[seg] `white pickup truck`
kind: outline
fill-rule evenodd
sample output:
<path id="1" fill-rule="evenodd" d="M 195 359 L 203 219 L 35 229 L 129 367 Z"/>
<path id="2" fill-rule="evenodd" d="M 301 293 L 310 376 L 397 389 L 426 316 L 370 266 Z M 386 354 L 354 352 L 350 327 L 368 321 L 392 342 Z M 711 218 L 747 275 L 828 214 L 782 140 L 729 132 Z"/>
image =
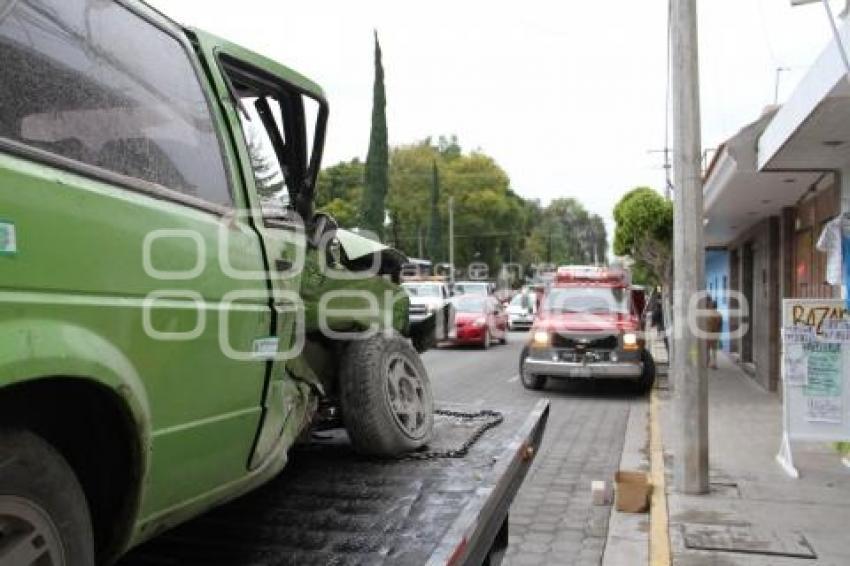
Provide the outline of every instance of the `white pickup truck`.
<path id="1" fill-rule="evenodd" d="M 447 339 L 449 330 L 454 327 L 454 311 L 451 301 L 452 293 L 445 282 L 441 280 L 423 279 L 402 282 L 402 286 L 406 291 L 410 298 L 409 314 L 411 323 L 419 324 L 430 317 L 434 317 L 434 322 L 436 329 L 435 335 L 438 341 Z"/>

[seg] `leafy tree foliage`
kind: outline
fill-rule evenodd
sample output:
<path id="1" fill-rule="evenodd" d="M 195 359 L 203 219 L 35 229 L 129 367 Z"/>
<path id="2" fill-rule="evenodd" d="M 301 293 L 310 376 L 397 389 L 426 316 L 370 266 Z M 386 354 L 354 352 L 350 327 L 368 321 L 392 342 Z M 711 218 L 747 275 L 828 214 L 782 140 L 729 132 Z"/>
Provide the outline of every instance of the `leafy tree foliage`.
<path id="1" fill-rule="evenodd" d="M 414 258 L 419 256 L 420 246 L 427 250 L 427 257 L 436 263 L 448 259 L 448 200 L 454 196 L 455 241 L 455 264 L 465 267 L 474 261 L 486 262 L 495 277 L 505 262 L 513 262 L 527 265 L 548 262 L 556 264 L 606 262 L 607 237 L 603 218 L 588 212 L 576 199 L 557 199 L 544 208 L 537 200 L 523 199 L 512 190 L 508 176 L 493 158 L 480 152 L 464 152 L 456 137 L 442 137 L 435 143 L 429 138 L 413 144 L 391 148 L 389 169 L 390 190 L 385 204 L 390 220 L 388 242 Z M 356 159 L 326 168 L 320 174 L 317 187 L 317 208 L 335 216 L 342 226 L 363 226 L 352 203 L 358 203 L 365 189 L 365 166 Z"/>
<path id="2" fill-rule="evenodd" d="M 428 254 L 432 261 L 437 262 L 441 262 L 446 255 L 443 247 L 442 232 L 442 223 L 440 211 L 440 178 L 439 169 L 436 160 L 433 161 L 433 168 L 431 198 L 430 219 L 428 237 Z"/>
<path id="3" fill-rule="evenodd" d="M 362 226 L 373 232 L 383 239 L 384 223 L 386 214 L 385 207 L 385 202 L 389 186 L 388 138 L 386 116 L 386 97 L 384 83 L 384 73 L 381 50 L 376 31 L 375 34 L 375 53 L 374 57 L 375 73 L 373 91 L 373 99 L 372 122 L 369 147 L 366 161 L 365 182 L 365 190 L 363 194 L 361 214 L 362 218 Z"/>
<path id="4" fill-rule="evenodd" d="M 614 208 L 614 217 L 617 225 L 615 231 L 614 254 L 624 256 L 630 256 L 635 262 L 634 268 L 636 279 L 642 279 L 641 282 L 654 285 L 661 284 L 668 288 L 672 280 L 673 210 L 673 204 L 651 188 L 639 187 L 626 194 Z"/>
<path id="5" fill-rule="evenodd" d="M 528 249 L 535 263 L 553 263 L 557 265 L 568 264 L 602 264 L 606 263 L 607 237 L 604 221 L 600 216 L 589 213 L 579 201 L 573 198 L 554 199 L 545 209 L 541 210 L 539 219 L 529 238 Z"/>
<path id="6" fill-rule="evenodd" d="M 266 197 L 270 197 L 278 193 L 284 186 L 284 179 L 279 167 L 277 159 L 275 155 L 269 153 L 257 134 L 247 136 L 247 147 L 255 179 L 257 190 L 260 195 Z"/>
<path id="7" fill-rule="evenodd" d="M 363 162 L 356 158 L 348 162 L 342 162 L 324 169 L 320 173 L 317 181 L 316 202 L 317 209 L 331 214 L 343 227 L 354 227 L 358 225 L 359 215 L 358 204 L 363 200 L 365 169 Z"/>

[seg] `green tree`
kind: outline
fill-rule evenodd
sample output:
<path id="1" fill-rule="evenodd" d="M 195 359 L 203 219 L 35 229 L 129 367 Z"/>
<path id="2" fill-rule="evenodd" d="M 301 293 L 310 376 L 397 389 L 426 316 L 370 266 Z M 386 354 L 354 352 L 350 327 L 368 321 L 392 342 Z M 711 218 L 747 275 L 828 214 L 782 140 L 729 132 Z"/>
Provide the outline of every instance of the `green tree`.
<path id="1" fill-rule="evenodd" d="M 432 262 L 440 262 L 444 256 L 442 233 L 442 222 L 440 212 L 440 179 L 439 170 L 436 159 L 433 162 L 433 169 L 431 195 L 430 219 L 428 237 L 428 255 Z"/>
<path id="2" fill-rule="evenodd" d="M 358 223 L 358 204 L 362 201 L 364 190 L 364 182 L 365 170 L 363 162 L 356 158 L 348 162 L 342 162 L 324 169 L 320 172 L 317 183 L 316 198 L 316 208 L 333 216 L 342 227 L 354 228 Z"/>
<path id="3" fill-rule="evenodd" d="M 385 206 L 391 224 L 387 238 L 393 246 L 410 256 L 420 256 L 420 246 L 427 249 L 426 256 L 436 262 L 445 260 L 448 254 L 446 238 L 448 198 L 454 198 L 455 241 L 455 262 L 460 269 L 475 261 L 487 263 L 494 278 L 505 262 L 529 265 L 550 259 L 553 264 L 606 262 L 607 236 L 602 218 L 588 212 L 577 199 L 556 199 L 544 208 L 538 201 L 521 198 L 512 188 L 509 177 L 493 158 L 481 152 L 465 153 L 455 136 L 441 137 L 434 143 L 430 137 L 409 145 L 391 147 L 389 163 L 389 179 L 392 190 L 387 196 Z M 354 203 L 360 203 L 366 190 L 364 180 L 366 171 L 363 163 L 355 159 L 328 167 L 320 173 L 317 188 L 317 208 L 333 214 L 342 226 L 354 226 L 363 216 L 357 217 Z"/>
<path id="4" fill-rule="evenodd" d="M 513 192 L 507 175 L 492 158 L 479 152 L 464 154 L 455 137 L 450 139 L 443 138 L 436 144 L 429 138 L 414 144 L 393 148 L 390 161 L 390 170 L 392 191 L 387 202 L 393 224 L 393 233 L 398 235 L 398 247 L 409 255 L 417 255 L 420 235 L 432 225 L 434 170 L 435 161 L 439 172 L 439 191 L 437 209 L 440 214 L 440 235 L 447 234 L 447 216 L 448 198 L 454 197 L 455 236 L 455 259 L 457 266 L 465 266 L 474 261 L 486 262 L 495 276 L 503 262 L 519 260 L 529 224 L 526 220 L 528 208 L 526 201 Z M 433 257 L 444 260 L 448 252 L 444 237 L 442 251 Z"/>
<path id="5" fill-rule="evenodd" d="M 652 285 L 660 284 L 669 289 L 672 282 L 673 204 L 651 188 L 645 187 L 638 187 L 625 195 L 614 208 L 614 217 L 616 224 L 614 243 L 614 254 L 622 256 L 630 256 L 634 261 L 635 280 Z"/>
<path id="6" fill-rule="evenodd" d="M 589 213 L 576 198 L 561 198 L 552 200 L 548 206 L 541 210 L 526 244 L 532 263 L 579 264 L 606 263 L 607 237 L 604 221 L 600 216 Z"/>
<path id="7" fill-rule="evenodd" d="M 247 143 L 247 147 L 255 179 L 257 190 L 260 195 L 266 197 L 270 197 L 274 195 L 284 188 L 285 183 L 276 156 L 263 143 L 258 134 L 249 132 Z"/>
<path id="8" fill-rule="evenodd" d="M 382 54 L 376 31 L 374 38 L 375 46 L 374 60 L 375 70 L 373 93 L 373 100 L 372 121 L 369 148 L 366 161 L 365 182 L 361 212 L 362 227 L 372 231 L 383 240 L 384 224 L 386 215 L 385 202 L 389 187 L 389 160 L 388 137 L 386 117 L 386 97 L 384 83 L 384 70 L 382 64 Z"/>

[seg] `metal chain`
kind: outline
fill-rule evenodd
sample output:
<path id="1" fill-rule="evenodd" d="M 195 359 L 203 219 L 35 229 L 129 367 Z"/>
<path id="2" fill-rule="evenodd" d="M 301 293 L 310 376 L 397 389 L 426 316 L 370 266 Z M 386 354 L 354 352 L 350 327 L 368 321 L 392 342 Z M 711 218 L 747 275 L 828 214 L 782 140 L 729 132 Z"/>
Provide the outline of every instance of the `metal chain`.
<path id="1" fill-rule="evenodd" d="M 397 460 L 414 460 L 418 461 L 451 458 L 461 458 L 466 456 L 471 448 L 487 431 L 500 425 L 504 420 L 504 415 L 500 412 L 486 409 L 475 412 L 455 411 L 444 409 L 436 409 L 433 414 L 458 418 L 468 421 L 481 418 L 487 418 L 460 447 L 451 449 L 417 452 L 413 452 L 400 456 Z"/>

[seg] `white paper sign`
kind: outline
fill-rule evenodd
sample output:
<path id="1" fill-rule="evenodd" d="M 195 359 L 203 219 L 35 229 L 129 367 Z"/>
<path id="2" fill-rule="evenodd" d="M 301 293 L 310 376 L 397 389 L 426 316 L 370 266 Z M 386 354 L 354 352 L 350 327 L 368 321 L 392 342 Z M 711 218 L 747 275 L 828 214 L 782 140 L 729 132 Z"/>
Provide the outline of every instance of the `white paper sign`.
<path id="1" fill-rule="evenodd" d="M 818 338 L 815 330 L 813 327 L 800 325 L 801 326 L 790 326 L 782 329 L 782 337 L 785 344 L 808 344 L 813 342 Z"/>
<path id="2" fill-rule="evenodd" d="M 784 361 L 785 367 L 785 379 L 789 385 L 804 385 L 808 378 L 808 363 L 803 344 L 797 343 L 786 344 Z"/>
<path id="3" fill-rule="evenodd" d="M 806 400 L 806 413 L 805 417 L 808 422 L 815 422 L 839 424 L 843 423 L 843 405 L 841 397 L 808 397 Z"/>
<path id="4" fill-rule="evenodd" d="M 850 321 L 844 320 L 831 320 L 825 322 L 823 326 L 824 340 L 828 342 L 845 343 L 850 342 Z"/>

